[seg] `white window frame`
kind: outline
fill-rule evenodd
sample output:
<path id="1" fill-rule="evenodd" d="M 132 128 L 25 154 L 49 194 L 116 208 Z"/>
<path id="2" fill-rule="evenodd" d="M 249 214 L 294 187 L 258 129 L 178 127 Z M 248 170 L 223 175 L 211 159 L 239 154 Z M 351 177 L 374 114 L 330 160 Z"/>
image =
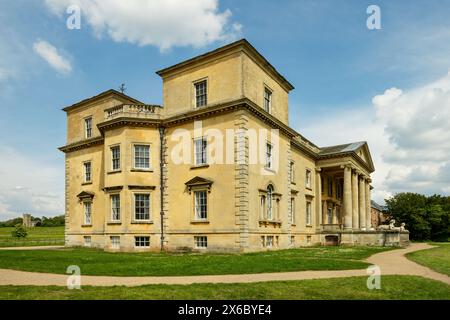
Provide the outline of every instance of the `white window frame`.
<path id="1" fill-rule="evenodd" d="M 120 222 L 121 220 L 121 198 L 119 193 L 114 193 L 116 194 L 110 194 L 110 198 L 111 216 L 111 221 L 116 222 Z M 118 207 L 116 207 L 117 203 L 113 203 L 115 202 L 114 199 L 118 199 Z M 118 219 L 115 218 L 119 217 L 118 218 Z"/>
<path id="2" fill-rule="evenodd" d="M 92 181 L 92 161 L 87 161 L 83 163 L 84 171 L 84 183 L 91 183 Z M 89 172 L 87 169 L 88 165 L 89 167 Z"/>
<path id="3" fill-rule="evenodd" d="M 194 161 L 195 165 L 199 166 L 202 165 L 206 165 L 208 162 L 208 158 L 207 154 L 208 146 L 207 138 L 205 137 L 202 137 L 194 139 Z"/>
<path id="4" fill-rule="evenodd" d="M 120 236 L 110 236 L 111 249 L 120 249 Z"/>
<path id="5" fill-rule="evenodd" d="M 273 146 L 270 142 L 266 142 L 266 156 L 265 167 L 269 169 L 272 169 L 273 167 Z"/>
<path id="6" fill-rule="evenodd" d="M 206 236 L 194 236 L 194 240 L 195 248 L 198 249 L 207 249 L 208 245 L 208 237 Z"/>
<path id="7" fill-rule="evenodd" d="M 150 240 L 151 242 L 150 236 L 135 236 L 134 239 L 135 244 L 135 248 L 149 248 L 150 246 Z M 148 238 L 148 242 L 147 240 Z"/>
<path id="8" fill-rule="evenodd" d="M 306 169 L 305 172 L 305 187 L 309 189 L 312 189 L 312 171 L 310 169 Z"/>
<path id="9" fill-rule="evenodd" d="M 290 224 L 291 224 L 295 225 L 296 221 L 295 216 L 295 197 L 291 197 L 290 200 L 290 209 L 291 213 L 290 218 Z"/>
<path id="10" fill-rule="evenodd" d="M 195 82 L 194 83 L 194 98 L 195 108 L 199 108 L 207 106 L 208 102 L 208 80 L 206 79 L 202 79 Z M 204 92 L 201 94 L 198 93 L 200 86 L 203 85 L 204 83 Z M 198 99 L 201 98 L 201 101 Z"/>
<path id="11" fill-rule="evenodd" d="M 273 248 L 274 246 L 274 236 L 266 236 L 266 247 L 269 248 Z"/>
<path id="12" fill-rule="evenodd" d="M 84 118 L 84 124 L 85 138 L 87 139 L 92 138 L 93 134 L 93 117 L 91 116 Z"/>
<path id="13" fill-rule="evenodd" d="M 135 192 L 137 193 L 133 193 L 133 221 L 151 221 L 151 194 L 147 192 Z M 144 206 L 144 215 L 146 215 L 145 209 L 148 209 L 148 218 L 137 218 L 137 214 L 136 210 L 138 209 L 136 205 L 137 199 L 139 197 L 140 197 L 143 196 L 148 197 L 148 208 L 145 207 L 145 203 Z"/>
<path id="14" fill-rule="evenodd" d="M 92 237 L 90 236 L 85 236 L 83 237 L 84 241 L 84 247 L 92 247 Z"/>
<path id="15" fill-rule="evenodd" d="M 111 171 L 120 171 L 121 169 L 121 149 L 120 145 L 115 145 L 110 147 L 111 163 Z M 118 150 L 118 158 L 115 158 L 115 154 L 114 150 Z M 118 167 L 115 167 L 115 160 L 117 161 Z"/>
<path id="16" fill-rule="evenodd" d="M 306 201 L 306 226 L 311 226 L 312 224 L 312 202 L 310 201 Z"/>
<path id="17" fill-rule="evenodd" d="M 267 188 L 267 214 L 266 217 L 268 218 L 266 219 L 271 221 L 274 220 L 274 216 L 273 211 L 274 208 L 273 203 L 274 199 L 273 192 L 274 194 L 274 189 L 272 185 L 269 185 Z"/>
<path id="18" fill-rule="evenodd" d="M 264 86 L 263 105 L 264 110 L 269 113 L 271 113 L 272 109 L 273 91 L 266 86 Z"/>
<path id="19" fill-rule="evenodd" d="M 203 189 L 198 189 L 200 190 L 195 190 L 193 191 L 194 203 L 194 220 L 197 221 L 207 221 L 208 219 L 208 191 Z M 202 200 L 202 199 L 198 198 L 202 195 L 204 195 L 204 204 L 198 202 Z M 204 212 L 205 217 L 201 217 Z"/>
<path id="20" fill-rule="evenodd" d="M 133 145 L 133 168 L 139 170 L 150 170 L 151 166 L 151 146 L 148 144 L 140 143 L 136 143 L 134 144 Z M 142 163 L 137 162 L 138 158 L 138 155 L 141 155 L 141 151 L 137 152 L 137 149 L 143 147 L 148 150 L 148 157 L 146 150 L 143 151 L 144 155 L 139 157 L 143 162 L 143 166 Z M 147 163 L 144 162 L 149 162 Z"/>
<path id="21" fill-rule="evenodd" d="M 83 203 L 84 213 L 84 225 L 88 226 L 92 225 L 92 202 L 90 201 L 86 201 Z"/>

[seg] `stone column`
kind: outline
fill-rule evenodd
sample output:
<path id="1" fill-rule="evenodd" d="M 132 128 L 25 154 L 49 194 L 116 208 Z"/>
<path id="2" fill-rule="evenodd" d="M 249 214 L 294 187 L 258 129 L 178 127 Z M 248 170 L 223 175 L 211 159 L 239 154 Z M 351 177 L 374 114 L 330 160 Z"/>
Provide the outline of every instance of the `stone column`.
<path id="1" fill-rule="evenodd" d="M 351 229 L 352 227 L 352 202 L 351 181 L 351 168 L 349 165 L 345 165 L 347 166 L 344 166 L 344 200 L 344 213 L 343 211 L 344 219 L 344 229 Z"/>
<path id="2" fill-rule="evenodd" d="M 366 190 L 365 189 L 366 203 L 366 229 L 369 230 L 373 230 L 371 215 L 371 199 L 370 182 L 371 182 L 370 178 L 368 178 L 365 180 L 365 184 Z"/>
<path id="3" fill-rule="evenodd" d="M 322 204 L 321 187 L 322 189 L 321 182 L 321 168 L 316 168 L 316 218 L 316 229 L 319 230 L 321 222 L 323 213 L 322 210 Z"/>
<path id="4" fill-rule="evenodd" d="M 322 201 L 322 224 L 326 224 L 328 223 L 327 214 L 327 203 L 326 201 Z"/>
<path id="5" fill-rule="evenodd" d="M 358 202 L 359 198 L 358 185 L 358 173 L 355 169 L 352 173 L 352 225 L 353 229 L 359 229 L 359 206 Z"/>
<path id="6" fill-rule="evenodd" d="M 365 180 L 364 178 L 361 174 L 359 177 L 359 217 L 360 221 L 359 226 L 361 230 L 366 230 L 366 204 L 365 189 L 366 191 Z"/>
<path id="7" fill-rule="evenodd" d="M 332 214 L 333 212 L 332 217 L 333 217 L 332 222 L 334 224 L 338 224 L 337 209 L 336 205 L 333 202 L 332 207 Z"/>

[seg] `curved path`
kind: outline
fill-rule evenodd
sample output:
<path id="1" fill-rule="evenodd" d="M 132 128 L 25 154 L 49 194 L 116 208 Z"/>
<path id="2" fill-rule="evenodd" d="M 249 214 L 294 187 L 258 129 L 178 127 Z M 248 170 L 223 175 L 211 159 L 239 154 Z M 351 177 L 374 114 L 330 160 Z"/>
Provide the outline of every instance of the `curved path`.
<path id="1" fill-rule="evenodd" d="M 155 284 L 179 284 L 208 283 L 242 283 L 315 279 L 334 278 L 361 276 L 366 276 L 368 275 L 365 269 L 358 270 L 318 271 L 307 271 L 253 274 L 227 275 L 185 276 L 171 276 L 161 277 L 157 276 L 137 277 L 90 276 L 81 276 L 81 285 L 92 286 L 137 286 Z M 450 279 L 447 275 L 441 274 L 407 259 L 404 255 L 410 252 L 432 248 L 434 247 L 427 244 L 415 243 L 406 248 L 379 253 L 370 257 L 365 261 L 380 267 L 382 275 L 411 275 L 420 276 L 440 281 L 450 285 Z M 0 285 L 67 286 L 68 275 L 28 272 L 5 269 L 0 269 Z"/>

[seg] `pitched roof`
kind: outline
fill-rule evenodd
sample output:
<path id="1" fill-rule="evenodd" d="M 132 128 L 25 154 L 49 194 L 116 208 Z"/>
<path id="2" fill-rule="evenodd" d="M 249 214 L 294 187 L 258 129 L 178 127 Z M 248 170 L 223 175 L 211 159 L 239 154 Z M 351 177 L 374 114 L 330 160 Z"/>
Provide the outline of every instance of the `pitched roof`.
<path id="1" fill-rule="evenodd" d="M 319 155 L 319 156 L 323 156 L 330 155 L 347 153 L 354 152 L 360 148 L 367 142 L 363 141 L 360 141 L 362 142 L 356 142 L 345 144 L 332 146 L 324 147 L 320 148 Z"/>
<path id="2" fill-rule="evenodd" d="M 62 110 L 67 112 L 76 108 L 84 105 L 93 101 L 101 99 L 110 96 L 115 96 L 123 99 L 128 101 L 132 103 L 140 104 L 144 104 L 144 103 L 123 93 L 120 92 L 113 89 L 109 89 L 109 90 L 103 92 L 99 94 L 76 103 L 66 107 Z"/>
<path id="3" fill-rule="evenodd" d="M 240 46 L 247 50 L 251 55 L 257 59 L 261 66 L 267 69 L 271 73 L 289 90 L 293 90 L 294 86 L 275 69 L 265 57 L 261 54 L 245 39 L 242 39 L 203 54 L 184 61 L 169 67 L 163 69 L 156 72 L 161 77 L 168 73 L 187 66 L 191 64 L 206 60 L 214 55 L 219 54 L 228 50 L 231 50 Z"/>
<path id="4" fill-rule="evenodd" d="M 379 205 L 379 204 L 372 200 L 371 201 L 371 207 L 379 211 L 383 211 L 381 212 L 385 211 L 386 207 L 384 206 Z"/>

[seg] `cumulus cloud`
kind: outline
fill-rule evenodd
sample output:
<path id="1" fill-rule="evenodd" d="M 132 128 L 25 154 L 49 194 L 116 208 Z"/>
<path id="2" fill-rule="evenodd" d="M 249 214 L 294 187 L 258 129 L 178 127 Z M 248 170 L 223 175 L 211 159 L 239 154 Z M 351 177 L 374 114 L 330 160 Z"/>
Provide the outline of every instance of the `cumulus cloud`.
<path id="1" fill-rule="evenodd" d="M 158 46 L 161 50 L 166 50 L 174 46 L 202 46 L 218 40 L 230 40 L 239 36 L 241 24 L 230 22 L 231 10 L 220 11 L 218 0 L 198 0 L 190 1 L 168 0 L 136 0 L 132 1 L 114 0 L 46 0 L 45 4 L 54 14 L 65 15 L 68 5 L 77 5 L 81 10 L 82 24 L 87 23 L 98 37 L 106 34 L 117 42 L 127 42 L 141 46 L 150 45 Z"/>
<path id="2" fill-rule="evenodd" d="M 72 66 L 70 62 L 67 58 L 63 57 L 56 47 L 47 42 L 42 40 L 38 40 L 38 41 L 34 43 L 33 48 L 36 53 L 42 58 L 54 69 L 58 72 L 64 74 L 69 74 L 72 70 Z"/>
<path id="3" fill-rule="evenodd" d="M 373 178 L 374 189 L 373 198 L 379 202 L 397 192 L 409 191 L 430 194 L 450 194 L 450 73 L 441 78 L 421 87 L 405 91 L 394 87 L 377 96 L 373 97 L 371 105 L 328 115 L 327 120 L 319 119 L 308 122 L 311 124 L 299 130 L 315 142 L 323 146 L 361 140 L 368 141 L 376 168 Z"/>
<path id="4" fill-rule="evenodd" d="M 64 214 L 64 169 L 63 164 L 59 167 L 49 165 L 44 162 L 18 152 L 14 149 L 9 147 L 0 146 L 0 188 L 0 220 L 21 216 L 24 213 L 30 213 L 35 216 L 51 216 Z"/>

